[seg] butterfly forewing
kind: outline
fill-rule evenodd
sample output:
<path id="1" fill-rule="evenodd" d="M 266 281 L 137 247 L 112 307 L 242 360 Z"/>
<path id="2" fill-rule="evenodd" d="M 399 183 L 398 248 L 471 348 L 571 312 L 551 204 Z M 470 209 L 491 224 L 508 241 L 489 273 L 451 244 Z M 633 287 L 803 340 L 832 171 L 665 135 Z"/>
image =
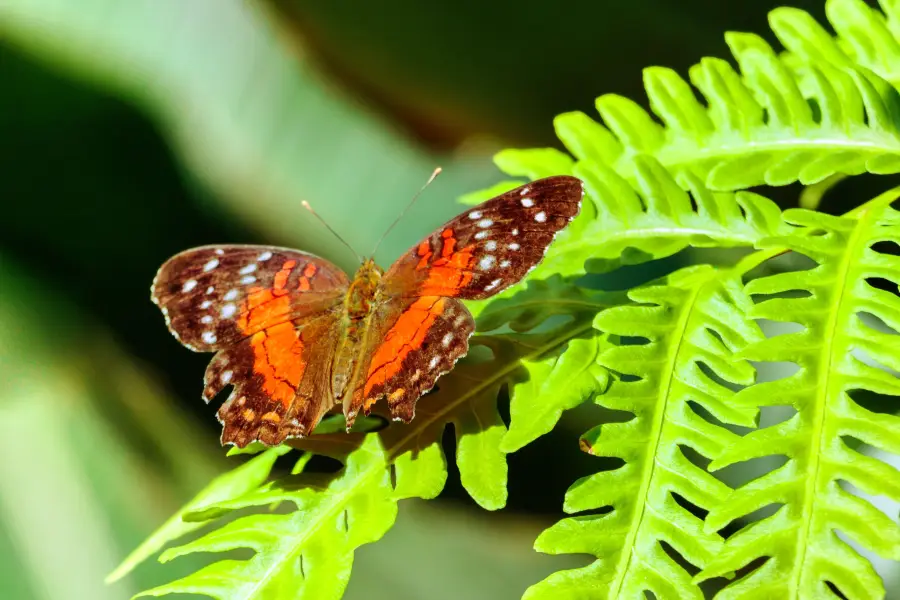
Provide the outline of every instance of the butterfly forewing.
<path id="1" fill-rule="evenodd" d="M 271 326 L 320 313 L 340 303 L 349 283 L 346 274 L 330 262 L 310 254 L 283 248 L 245 245 L 199 247 L 181 253 L 168 260 L 159 270 L 152 286 L 152 300 L 159 305 L 174 336 L 186 346 L 194 351 L 209 351 L 225 347 Z"/>
<path id="2" fill-rule="evenodd" d="M 450 221 L 398 259 L 385 275 L 383 286 L 389 296 L 439 296 L 473 299 L 487 298 L 518 282 L 540 262 L 555 235 L 578 215 L 583 195 L 583 185 L 576 177 L 558 176 L 539 180 L 512 190 L 467 211 Z"/>

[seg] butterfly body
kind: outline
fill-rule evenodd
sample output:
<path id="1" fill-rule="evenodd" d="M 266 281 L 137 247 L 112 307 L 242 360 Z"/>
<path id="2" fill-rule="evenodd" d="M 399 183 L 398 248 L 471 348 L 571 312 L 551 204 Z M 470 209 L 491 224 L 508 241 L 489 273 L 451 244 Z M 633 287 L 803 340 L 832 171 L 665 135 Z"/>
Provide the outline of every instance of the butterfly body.
<path id="1" fill-rule="evenodd" d="M 217 413 L 224 427 L 221 441 L 242 447 L 256 440 L 274 446 L 287 438 L 309 435 L 324 415 L 335 406 L 341 406 L 349 430 L 360 410 L 367 415 L 378 400 L 385 399 L 393 419 L 411 421 L 416 401 L 465 354 L 476 323 L 461 300 L 487 298 L 517 282 L 539 262 L 554 236 L 578 214 L 583 193 L 581 181 L 563 176 L 540 180 L 503 194 L 451 220 L 404 254 L 385 272 L 371 258 L 363 262 L 352 279 L 333 264 L 317 256 L 286 248 L 238 245 L 197 247 L 174 256 L 161 267 L 152 286 L 152 300 L 160 306 L 172 335 L 193 351 L 216 352 L 205 374 L 204 399 L 208 402 L 229 385 L 234 389 Z"/>

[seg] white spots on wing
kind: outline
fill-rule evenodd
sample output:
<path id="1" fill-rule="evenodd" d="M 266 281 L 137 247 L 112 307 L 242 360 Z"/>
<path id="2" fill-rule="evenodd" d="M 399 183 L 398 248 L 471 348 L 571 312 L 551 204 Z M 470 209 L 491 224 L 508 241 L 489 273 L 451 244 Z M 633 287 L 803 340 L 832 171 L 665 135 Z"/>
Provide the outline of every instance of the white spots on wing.
<path id="1" fill-rule="evenodd" d="M 499 279 L 499 278 L 492 281 L 486 286 L 485 285 L 484 291 L 490 291 L 494 289 L 499 286 L 502 282 L 502 279 Z"/>
<path id="2" fill-rule="evenodd" d="M 546 214 L 543 210 L 534 216 L 534 220 L 538 222 L 545 222 L 546 220 Z"/>
<path id="3" fill-rule="evenodd" d="M 474 220 L 479 219 L 483 216 L 481 211 L 473 211 L 468 214 L 469 218 Z"/>
<path id="4" fill-rule="evenodd" d="M 212 304 L 213 303 L 209 300 L 204 300 L 200 305 L 201 310 L 202 309 L 208 309 Z"/>
<path id="5" fill-rule="evenodd" d="M 217 341 L 217 337 L 213 332 L 209 331 L 205 331 L 201 336 L 201 338 L 205 343 L 209 344 L 213 344 Z"/>
<path id="6" fill-rule="evenodd" d="M 530 198 L 522 198 L 521 201 L 521 205 L 526 208 L 534 206 L 534 201 Z"/>
<path id="7" fill-rule="evenodd" d="M 239 406 L 243 406 L 246 402 L 246 397 L 242 396 L 237 400 L 238 407 Z"/>
<path id="8" fill-rule="evenodd" d="M 484 218 L 486 219 L 481 219 L 477 224 L 480 228 L 485 229 L 489 227 L 494 223 L 491 219 Z"/>
<path id="9" fill-rule="evenodd" d="M 271 251 L 265 251 L 258 256 L 257 261 L 263 262 L 269 260 L 273 255 Z"/>
<path id="10" fill-rule="evenodd" d="M 161 308 L 161 311 L 164 316 L 168 316 L 168 308 L 164 306 L 164 307 Z"/>
<path id="11" fill-rule="evenodd" d="M 465 315 L 459 315 L 454 321 L 454 326 L 458 328 L 464 323 L 466 319 Z"/>
<path id="12" fill-rule="evenodd" d="M 485 245 L 485 249 L 489 251 L 495 251 L 497 247 L 497 243 L 494 241 L 488 241 Z"/>
<path id="13" fill-rule="evenodd" d="M 524 196 L 528 194 L 530 190 L 530 187 L 528 186 L 524 186 L 526 187 L 523 187 L 520 193 L 520 196 Z"/>
<path id="14" fill-rule="evenodd" d="M 251 284 L 257 281 L 255 277 L 251 275 L 247 275 L 240 280 L 240 283 L 247 285 Z"/>
<path id="15" fill-rule="evenodd" d="M 508 260 L 504 260 L 500 262 L 500 267 L 503 268 L 508 268 L 511 264 L 512 263 Z"/>
<path id="16" fill-rule="evenodd" d="M 486 270 L 492 268 L 496 262 L 495 256 L 491 255 L 487 255 L 482 257 L 479 262 L 479 266 L 482 270 Z"/>
<path id="17" fill-rule="evenodd" d="M 235 289 L 231 289 L 233 290 L 229 290 L 224 296 L 223 299 L 227 301 L 231 301 L 236 299 L 238 296 L 238 291 Z"/>
<path id="18" fill-rule="evenodd" d="M 197 285 L 197 281 L 193 279 L 187 281 L 183 284 L 182 291 L 183 292 L 189 292 L 194 289 Z"/>
<path id="19" fill-rule="evenodd" d="M 206 291 L 207 296 L 208 295 L 213 293 L 215 289 L 214 286 L 209 286 Z"/>
<path id="20" fill-rule="evenodd" d="M 204 265 L 203 270 L 205 272 L 207 272 L 211 271 L 216 268 L 219 264 L 219 260 L 214 258 L 209 261 Z"/>
<path id="21" fill-rule="evenodd" d="M 255 263 L 251 263 L 240 269 L 239 273 L 243 275 L 246 275 L 254 272 L 257 268 L 257 264 Z"/>
<path id="22" fill-rule="evenodd" d="M 419 380 L 421 376 L 421 372 L 418 368 L 414 373 L 410 379 L 410 381 L 414 383 Z"/>
<path id="23" fill-rule="evenodd" d="M 237 309 L 234 304 L 229 303 L 223 306 L 221 310 L 221 316 L 224 318 L 231 318 L 235 314 Z"/>
<path id="24" fill-rule="evenodd" d="M 433 369 L 437 366 L 440 361 L 440 356 L 434 356 L 429 363 L 429 369 Z"/>
<path id="25" fill-rule="evenodd" d="M 226 370 L 221 374 L 220 379 L 223 384 L 228 384 L 231 380 L 233 376 L 233 371 L 229 370 Z"/>
<path id="26" fill-rule="evenodd" d="M 507 248 L 513 251 L 516 251 L 520 249 L 520 245 L 516 242 L 508 244 Z"/>
<path id="27" fill-rule="evenodd" d="M 441 342 L 444 347 L 449 347 L 450 343 L 453 341 L 454 336 L 455 335 L 451 332 L 444 335 Z"/>
<path id="28" fill-rule="evenodd" d="M 200 320 L 203 324 L 208 324 L 213 322 L 213 317 L 210 315 L 204 315 Z"/>
<path id="29" fill-rule="evenodd" d="M 490 233 L 489 231 L 481 231 L 477 233 L 476 233 L 474 237 L 476 239 L 480 240 L 489 237 Z"/>
<path id="30" fill-rule="evenodd" d="M 514 228 L 511 232 L 512 235 L 514 236 L 518 236 L 519 232 L 520 231 L 516 228 Z"/>
<path id="31" fill-rule="evenodd" d="M 215 252 L 215 254 L 220 256 L 224 255 L 224 250 L 222 249 L 216 249 Z"/>

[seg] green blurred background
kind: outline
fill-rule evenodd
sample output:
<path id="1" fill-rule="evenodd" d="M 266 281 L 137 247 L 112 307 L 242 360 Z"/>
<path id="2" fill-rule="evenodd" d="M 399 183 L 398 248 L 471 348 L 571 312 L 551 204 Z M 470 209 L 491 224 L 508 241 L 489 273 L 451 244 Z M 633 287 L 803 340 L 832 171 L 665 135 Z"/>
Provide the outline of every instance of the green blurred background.
<path id="1" fill-rule="evenodd" d="M 197 568 L 189 558 L 166 565 L 148 564 L 112 587 L 101 582 L 119 560 L 215 474 L 238 463 L 218 446 L 219 425 L 199 396 L 207 356 L 190 353 L 170 337 L 148 295 L 153 272 L 171 254 L 195 245 L 226 242 L 279 243 L 317 252 L 352 270 L 355 259 L 300 208 L 306 198 L 332 226 L 364 253 L 438 164 L 445 170 L 385 243 L 376 257 L 384 265 L 456 211 L 454 198 L 500 179 L 489 158 L 500 147 L 554 145 L 552 116 L 575 108 L 591 113 L 595 96 L 614 91 L 644 103 L 640 69 L 653 64 L 685 69 L 704 55 L 727 56 L 723 32 L 736 29 L 768 34 L 766 12 L 780 3 L 768 0 L 495 1 L 195 0 L 0 0 L 0 384 L 0 600 L 117 600 Z M 594 424 L 596 414 L 588 408 L 567 414 L 557 431 L 511 457 L 509 509 L 488 515 L 468 500 L 453 476 L 438 502 L 403 502 L 397 526 L 383 540 L 359 551 L 347 599 L 515 598 L 549 572 L 585 561 L 536 555 L 530 548 L 536 533 L 557 519 L 566 486 L 596 466 L 577 449 L 577 435 Z M 792 4 L 822 17 L 821 0 L 794 0 Z"/>

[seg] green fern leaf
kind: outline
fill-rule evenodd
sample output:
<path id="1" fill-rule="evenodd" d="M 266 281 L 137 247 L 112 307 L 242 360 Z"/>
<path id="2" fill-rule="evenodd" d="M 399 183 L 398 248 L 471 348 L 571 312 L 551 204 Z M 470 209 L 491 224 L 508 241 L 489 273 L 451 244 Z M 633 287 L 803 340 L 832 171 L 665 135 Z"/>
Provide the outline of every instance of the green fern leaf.
<path id="1" fill-rule="evenodd" d="M 541 534 L 534 547 L 545 553 L 590 553 L 600 560 L 584 568 L 557 573 L 526 591 L 525 599 L 556 598 L 608 599 L 642 596 L 645 589 L 661 599 L 703 599 L 703 595 L 687 571 L 665 552 L 663 542 L 693 564 L 701 567 L 713 560 L 723 542 L 716 532 L 704 531 L 703 522 L 678 502 L 677 497 L 707 510 L 728 496 L 729 488 L 689 460 L 681 448 L 686 447 L 708 457 L 716 456 L 738 436 L 702 417 L 688 404 L 691 400 L 723 422 L 754 426 L 756 410 L 731 405 L 732 391 L 716 378 L 740 385 L 752 384 L 755 373 L 747 361 L 731 360 L 734 353 L 763 337 L 757 326 L 743 317 L 750 301 L 743 295 L 740 276 L 749 265 L 725 273 L 709 267 L 693 267 L 670 275 L 666 283 L 633 290 L 628 294 L 637 305 L 610 308 L 597 315 L 595 328 L 618 336 L 641 337 L 648 341 L 640 345 L 621 345 L 606 349 L 598 363 L 621 376 L 595 401 L 608 408 L 630 411 L 636 416 L 628 422 L 603 424 L 582 436 L 582 446 L 594 455 L 620 458 L 626 462 L 621 468 L 592 475 L 576 482 L 567 493 L 564 509 L 571 513 L 612 507 L 612 511 L 566 519 Z"/>
<path id="2" fill-rule="evenodd" d="M 164 562 L 186 554 L 201 552 L 224 552 L 244 548 L 255 550 L 254 556 L 246 560 L 222 560 L 184 578 L 142 593 L 137 596 L 160 596 L 175 593 L 202 594 L 223 600 L 270 598 L 340 598 L 349 578 L 354 550 L 361 545 L 378 539 L 393 525 L 397 510 L 386 465 L 386 458 L 377 436 L 371 434 L 360 447 L 349 455 L 344 470 L 322 489 L 317 486 L 319 476 L 293 489 L 280 485 L 270 485 L 230 503 L 229 508 L 256 506 L 291 501 L 297 509 L 286 514 L 257 514 L 241 517 L 194 541 L 164 552 L 160 559 Z"/>
<path id="3" fill-rule="evenodd" d="M 611 94 L 596 99 L 603 126 L 579 111 L 558 116 L 555 124 L 560 138 L 578 161 L 607 164 L 630 182 L 641 178 L 635 156 L 652 155 L 679 179 L 688 173 L 714 190 L 736 190 L 763 184 L 815 183 L 837 174 L 900 173 L 900 96 L 891 82 L 900 82 L 900 44 L 876 11 L 857 0 L 833 0 L 827 3 L 829 16 L 842 38 L 832 38 L 807 12 L 783 7 L 772 12 L 770 20 L 777 37 L 792 52 L 780 57 L 759 35 L 731 33 L 725 37 L 741 71 L 737 71 L 725 60 L 707 57 L 689 70 L 691 85 L 669 68 L 653 67 L 644 70 L 644 81 L 652 115 L 631 100 Z M 500 163 L 504 171 L 517 175 L 528 169 L 512 169 L 510 160 Z M 554 155 L 553 165 L 563 166 L 564 162 Z M 702 94 L 704 103 L 697 99 L 694 88 Z M 542 157 L 530 157 L 530 167 Z"/>
<path id="4" fill-rule="evenodd" d="M 713 508 L 707 519 L 707 531 L 714 531 L 769 504 L 783 504 L 775 514 L 751 524 L 729 538 L 721 554 L 698 576 L 698 580 L 735 571 L 758 557 L 771 557 L 761 567 L 724 589 L 720 598 L 769 597 L 808 599 L 829 596 L 828 581 L 850 599 L 882 598 L 885 590 L 871 564 L 834 533 L 838 530 L 856 543 L 887 559 L 900 560 L 900 525 L 838 484 L 842 480 L 869 494 L 900 501 L 900 470 L 856 451 L 854 439 L 891 453 L 900 453 L 900 417 L 874 413 L 857 404 L 853 396 L 862 390 L 895 397 L 900 396 L 900 384 L 894 374 L 900 369 L 900 298 L 870 285 L 870 278 L 888 279 L 894 287 L 900 282 L 900 258 L 875 249 L 876 242 L 900 242 L 900 213 L 889 205 L 900 195 L 896 189 L 855 210 L 852 217 L 835 217 L 799 209 L 785 212 L 785 218 L 799 228 L 796 234 L 767 240 L 763 245 L 777 252 L 785 247 L 808 256 L 819 264 L 810 270 L 777 274 L 750 281 L 747 293 L 777 295 L 754 306 L 752 317 L 799 323 L 804 330 L 772 337 L 743 351 L 743 357 L 763 361 L 790 361 L 800 366 L 795 375 L 742 390 L 734 400 L 748 407 L 789 404 L 798 412 L 779 424 L 749 433 L 723 450 L 709 467 L 713 469 L 767 455 L 785 455 L 786 464 L 735 490 L 725 502 Z M 887 328 L 873 327 L 869 314 L 880 320 Z M 809 297 L 797 297 L 796 291 L 806 292 Z"/>
<path id="5" fill-rule="evenodd" d="M 242 496 L 261 485 L 268 477 L 277 458 L 288 452 L 290 448 L 282 446 L 267 450 L 239 467 L 215 478 L 189 502 L 155 531 L 127 557 L 123 561 L 106 579 L 106 584 L 117 581 L 129 573 L 138 565 L 172 541 L 198 529 L 204 525 L 203 521 L 189 522 L 182 519 L 185 515 L 203 506 L 220 502 Z"/>

